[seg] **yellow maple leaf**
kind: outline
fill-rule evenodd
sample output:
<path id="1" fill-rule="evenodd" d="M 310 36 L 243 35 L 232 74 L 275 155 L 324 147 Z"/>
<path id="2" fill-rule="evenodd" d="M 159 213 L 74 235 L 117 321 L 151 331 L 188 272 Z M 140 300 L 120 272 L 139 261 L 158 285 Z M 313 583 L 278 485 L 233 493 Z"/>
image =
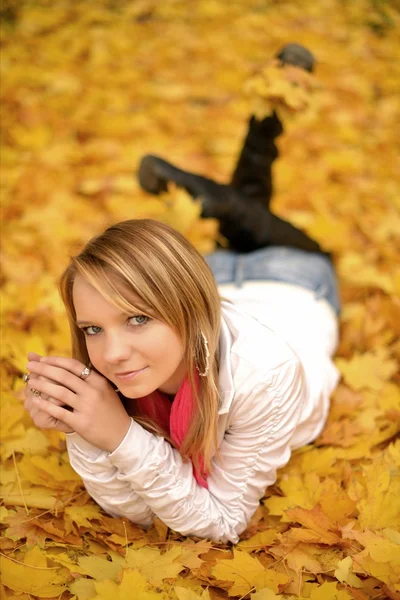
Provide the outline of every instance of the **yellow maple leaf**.
<path id="1" fill-rule="evenodd" d="M 153 585 L 162 585 L 164 579 L 174 578 L 185 568 L 181 560 L 182 551 L 179 546 L 175 546 L 163 554 L 156 548 L 145 547 L 136 550 L 129 548 L 127 552 L 125 565 L 130 568 L 136 569 L 145 577 L 147 581 Z"/>
<path id="2" fill-rule="evenodd" d="M 251 594 L 250 595 L 251 600 L 279 600 L 284 597 L 280 595 L 276 595 L 274 591 L 268 588 L 263 588 Z"/>
<path id="3" fill-rule="evenodd" d="M 361 255 L 353 252 L 347 252 L 340 260 L 337 267 L 339 275 L 348 283 L 353 286 L 359 286 L 364 287 L 369 286 L 378 288 L 390 294 L 393 293 L 393 282 L 390 275 L 381 271 L 371 263 L 369 263 L 367 257 Z"/>
<path id="4" fill-rule="evenodd" d="M 242 541 L 236 546 L 240 549 L 250 553 L 254 551 L 259 551 L 267 546 L 271 546 L 278 536 L 277 531 L 273 529 L 269 529 L 258 533 L 247 539 Z"/>
<path id="5" fill-rule="evenodd" d="M 4 523 L 5 519 L 11 514 L 11 511 L 6 508 L 4 505 L 0 506 L 0 523 Z"/>
<path id="6" fill-rule="evenodd" d="M 338 453 L 337 449 L 328 447 L 329 448 L 317 448 L 310 446 L 298 457 L 300 465 L 301 472 L 306 474 L 310 473 L 323 477 L 329 475 L 335 471 L 335 463 L 338 457 Z M 318 494 L 317 490 L 314 490 L 313 494 Z"/>
<path id="7" fill-rule="evenodd" d="M 388 349 L 381 347 L 365 353 L 356 353 L 348 360 L 340 358 L 336 359 L 336 365 L 342 373 L 347 384 L 354 390 L 359 390 L 367 388 L 378 391 L 382 389 L 384 384 L 396 373 L 398 367 L 397 362 L 389 357 Z"/>
<path id="8" fill-rule="evenodd" d="M 68 585 L 68 588 L 71 593 L 74 594 L 77 599 L 82 600 L 89 600 L 93 599 L 96 595 L 95 580 L 82 577 L 77 579 Z"/>
<path id="9" fill-rule="evenodd" d="M 151 588 L 146 580 L 140 572 L 136 570 L 123 570 L 121 583 L 119 584 L 109 580 L 94 583 L 97 594 L 92 600 L 132 600 L 133 594 L 137 600 L 159 600 L 163 598 L 159 593 L 152 589 Z"/>
<path id="10" fill-rule="evenodd" d="M 123 565 L 123 558 L 114 554 L 111 561 L 107 560 L 107 557 L 94 554 L 90 556 L 83 556 L 79 557 L 78 564 L 74 563 L 70 566 L 69 557 L 62 555 L 57 559 L 57 555 L 51 557 L 55 560 L 60 560 L 58 561 L 71 569 L 71 571 L 92 577 L 97 582 L 101 582 L 108 579 L 113 581 L 117 581 L 117 577 Z"/>
<path id="11" fill-rule="evenodd" d="M 283 521 L 287 521 L 286 513 L 290 508 L 297 507 L 312 509 L 318 501 L 321 493 L 319 476 L 314 473 L 307 473 L 303 476 L 293 475 L 280 480 L 279 485 L 285 496 L 272 496 L 263 502 L 268 509 L 271 515 L 283 515 Z"/>
<path id="12" fill-rule="evenodd" d="M 344 251 L 351 245 L 352 235 L 353 235 L 351 223 L 337 218 L 332 215 L 327 215 L 317 214 L 312 221 L 306 228 L 308 235 L 319 242 L 324 249 L 331 251 Z"/>
<path id="13" fill-rule="evenodd" d="M 63 593 L 66 589 L 65 583 L 69 581 L 71 575 L 65 569 L 61 568 L 48 567 L 45 553 L 36 546 L 25 553 L 23 563 L 9 558 L 2 555 L 0 560 L 2 575 L 2 583 L 9 588 L 18 594 L 24 593 L 30 594 L 44 598 L 53 598 Z"/>
<path id="14" fill-rule="evenodd" d="M 64 514 L 73 522 L 80 526 L 89 527 L 89 528 L 94 526 L 90 521 L 91 519 L 100 520 L 102 519 L 102 515 L 100 511 L 100 507 L 96 505 L 87 505 L 85 506 L 72 506 L 66 507 Z"/>
<path id="15" fill-rule="evenodd" d="M 307 551 L 313 547 L 310 545 L 302 544 L 301 547 L 295 548 L 292 550 L 284 553 L 284 559 L 289 568 L 297 573 L 301 573 L 304 569 L 311 573 L 318 573 L 322 570 L 320 562 L 316 558 L 312 556 L 311 552 Z"/>
<path id="16" fill-rule="evenodd" d="M 191 569 L 195 568 L 199 568 L 204 561 L 198 555 L 208 552 L 212 547 L 212 543 L 205 540 L 194 543 L 188 540 L 181 548 L 182 552 L 180 558 L 183 565 Z"/>
<path id="17" fill-rule="evenodd" d="M 161 195 L 160 198 L 165 203 L 167 210 L 160 218 L 163 222 L 172 226 L 183 234 L 193 227 L 200 216 L 201 210 L 201 204 L 200 200 L 194 200 L 185 189 L 180 188 L 170 183 L 168 191 Z"/>
<path id="18" fill-rule="evenodd" d="M 338 590 L 335 582 L 325 582 L 317 588 L 314 588 L 310 596 L 310 600 L 352 600 L 350 593 L 345 590 Z"/>
<path id="19" fill-rule="evenodd" d="M 199 595 L 190 589 L 178 586 L 174 586 L 174 591 L 178 598 L 178 600 L 211 600 L 210 595 L 208 589 L 204 590 L 201 595 Z"/>
<path id="20" fill-rule="evenodd" d="M 303 525 L 306 533 L 310 530 L 312 536 L 315 541 L 320 540 L 320 543 L 332 544 L 336 544 L 340 539 L 338 535 L 332 531 L 335 527 L 335 525 L 324 513 L 319 505 L 316 505 L 313 509 L 309 510 L 301 508 L 294 508 L 287 511 L 287 517 Z M 300 540 L 303 533 L 303 529 L 292 529 L 290 533 L 293 534 L 298 534 Z"/>
<path id="21" fill-rule="evenodd" d="M 352 556 L 354 563 L 360 571 L 362 573 L 366 573 L 389 585 L 398 584 L 400 574 L 399 570 L 394 569 L 390 562 L 382 562 L 376 561 L 369 555 L 367 549 L 362 552 Z"/>
<path id="22" fill-rule="evenodd" d="M 341 486 L 340 482 L 332 478 L 326 478 L 321 485 L 321 495 L 319 501 L 323 511 L 334 523 L 350 515 L 354 512 L 356 505 L 355 501 L 350 498 L 348 492 Z"/>
<path id="23" fill-rule="evenodd" d="M 2 395 L 0 407 L 1 414 L 0 425 L 0 436 L 3 441 L 10 437 L 19 437 L 15 429 L 24 415 L 25 410 L 21 402 L 14 403 L 14 398 L 10 397 L 12 395 L 5 392 Z M 22 435 L 25 431 L 21 431 Z"/>
<path id="24" fill-rule="evenodd" d="M 314 76 L 300 68 L 292 65 L 287 65 L 282 69 L 277 61 L 274 60 L 259 72 L 245 82 L 244 92 L 253 100 L 253 112 L 261 118 L 270 112 L 272 108 L 280 107 L 294 111 L 303 110 L 308 107 L 311 101 L 310 94 L 317 86 Z"/>
<path id="25" fill-rule="evenodd" d="M 373 560 L 379 563 L 391 563 L 391 565 L 395 571 L 400 572 L 400 532 L 397 530 L 387 528 L 377 533 L 369 530 L 363 531 L 353 531 L 353 537 L 364 546 L 366 551 Z"/>
<path id="26" fill-rule="evenodd" d="M 277 592 L 279 587 L 287 583 L 289 579 L 287 576 L 273 570 L 267 569 L 255 558 L 244 552 L 234 550 L 234 558 L 230 560 L 220 560 L 211 570 L 213 576 L 218 579 L 233 582 L 233 585 L 229 589 L 228 596 L 244 596 L 254 588 L 270 587 L 273 591 Z"/>
<path id="27" fill-rule="evenodd" d="M 342 583 L 345 583 L 352 587 L 358 588 L 362 587 L 362 581 L 354 574 L 352 569 L 353 565 L 352 557 L 348 556 L 337 563 L 337 567 L 334 573 L 335 577 Z"/>
<path id="28" fill-rule="evenodd" d="M 395 465 L 388 450 L 381 455 L 375 459 L 371 465 L 366 465 L 362 467 L 366 489 L 366 496 L 359 500 L 357 504 L 357 508 L 359 512 L 359 520 L 362 527 L 373 529 L 380 529 L 386 527 L 400 527 L 400 509 L 398 499 L 400 496 L 400 478 L 399 467 Z"/>
<path id="29" fill-rule="evenodd" d="M 45 457 L 43 456 L 32 456 L 31 459 L 32 464 L 49 475 L 55 482 L 75 481 L 80 481 L 80 479 L 69 463 L 62 463 L 59 456 L 51 454 Z"/>
<path id="30" fill-rule="evenodd" d="M 16 452 L 35 454 L 44 454 L 49 446 L 49 441 L 45 435 L 38 429 L 31 427 L 29 427 L 22 438 L 10 440 L 4 443 L 0 450 L 1 460 L 5 460 L 11 456 Z"/>

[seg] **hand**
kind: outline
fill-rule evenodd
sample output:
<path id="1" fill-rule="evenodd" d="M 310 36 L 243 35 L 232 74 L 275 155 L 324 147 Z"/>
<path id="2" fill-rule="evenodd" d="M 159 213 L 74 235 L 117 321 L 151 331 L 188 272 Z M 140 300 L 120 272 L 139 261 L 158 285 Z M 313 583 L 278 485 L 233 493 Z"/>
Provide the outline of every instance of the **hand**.
<path id="1" fill-rule="evenodd" d="M 24 406 L 29 413 L 35 425 L 42 429 L 54 429 L 66 433 L 72 433 L 75 431 L 69 426 L 50 415 L 33 404 L 33 400 L 35 397 L 32 392 L 30 384 L 28 383 L 25 388 L 25 401 Z M 41 397 L 44 401 L 49 402 L 55 405 L 60 406 L 64 404 L 58 400 L 43 393 Z M 37 362 L 41 360 L 41 356 L 31 351 L 28 355 L 28 360 Z M 44 376 L 39 376 L 39 379 L 46 380 Z"/>
<path id="2" fill-rule="evenodd" d="M 106 378 L 92 370 L 85 380 L 80 377 L 85 365 L 75 359 L 58 357 L 44 357 L 37 361 L 28 362 L 28 369 L 32 374 L 29 380 L 28 386 L 50 396 L 72 408 L 72 412 L 48 402 L 37 396 L 32 396 L 32 404 L 49 415 L 65 423 L 88 442 L 106 451 L 111 452 L 116 449 L 125 436 L 131 424 L 131 419 L 127 413 L 119 397 Z"/>

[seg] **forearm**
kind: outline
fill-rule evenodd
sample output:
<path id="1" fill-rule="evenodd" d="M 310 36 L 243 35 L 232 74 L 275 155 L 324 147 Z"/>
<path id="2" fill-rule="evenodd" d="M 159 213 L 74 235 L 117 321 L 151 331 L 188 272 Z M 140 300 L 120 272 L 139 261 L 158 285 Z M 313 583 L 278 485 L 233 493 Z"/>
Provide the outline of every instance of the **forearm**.
<path id="1" fill-rule="evenodd" d="M 151 524 L 153 516 L 152 511 L 142 499 L 137 495 L 129 484 L 121 479 L 117 468 L 110 462 L 107 452 L 98 448 L 87 442 L 77 434 L 66 434 L 67 446 L 71 466 L 80 476 L 88 493 L 109 515 L 116 517 L 125 517 L 137 524 L 146 526 Z"/>
<path id="2" fill-rule="evenodd" d="M 119 470 L 121 479 L 130 483 L 133 489 L 160 519 L 173 529 L 184 535 L 194 535 L 219 541 L 236 543 L 252 517 L 266 488 L 275 482 L 277 469 L 286 464 L 290 457 L 290 441 L 298 422 L 305 389 L 300 364 L 296 361 L 291 361 L 284 367 L 270 373 L 268 379 L 255 388 L 251 394 L 238 401 L 229 427 L 219 448 L 220 458 L 214 458 L 211 472 L 207 479 L 208 489 L 197 484 L 191 462 L 184 462 L 180 454 L 163 438 L 152 434 L 133 421 L 127 434 L 117 449 L 109 455 L 110 460 Z"/>
<path id="3" fill-rule="evenodd" d="M 219 541 L 237 543 L 240 534 L 245 528 L 249 519 L 258 505 L 257 497 L 251 507 L 244 507 L 237 493 L 227 494 L 226 499 L 220 498 L 222 481 L 217 474 L 208 478 L 209 490 L 199 485 L 193 475 L 192 463 L 183 461 L 178 451 L 162 438 L 149 433 L 133 421 L 132 428 L 119 448 L 110 455 L 110 460 L 119 470 L 121 479 L 130 484 L 139 497 L 143 499 L 155 514 L 172 529 L 184 535 L 194 535 Z"/>

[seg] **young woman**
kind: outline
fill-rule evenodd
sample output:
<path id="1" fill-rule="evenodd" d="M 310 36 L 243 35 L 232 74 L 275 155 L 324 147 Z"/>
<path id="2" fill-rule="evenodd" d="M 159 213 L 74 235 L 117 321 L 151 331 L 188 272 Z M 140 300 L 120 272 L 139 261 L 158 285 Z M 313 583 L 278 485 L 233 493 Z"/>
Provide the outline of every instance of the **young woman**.
<path id="1" fill-rule="evenodd" d="M 235 284 L 219 287 L 226 299 L 221 301 L 213 274 L 204 259 L 179 233 L 153 220 L 131 220 L 116 225 L 88 243 L 63 274 L 61 289 L 71 326 L 73 358 L 31 356 L 25 405 L 38 427 L 49 427 L 66 432 L 71 465 L 82 478 L 88 492 L 109 515 L 126 517 L 136 523 L 148 525 L 156 514 L 171 528 L 183 534 L 236 543 L 256 509 L 267 487 L 276 481 L 276 471 L 288 462 L 292 450 L 313 441 L 323 428 L 329 408 L 329 397 L 339 378 L 331 359 L 337 340 L 336 296 L 333 269 L 326 258 L 294 249 L 274 247 L 239 257 L 225 252 L 210 257 L 217 279 Z"/>
<path id="2" fill-rule="evenodd" d="M 61 292 L 70 322 L 73 358 L 29 356 L 25 406 L 37 426 L 65 431 L 71 465 L 82 478 L 87 491 L 109 515 L 125 517 L 147 527 L 155 514 L 178 533 L 236 543 L 258 506 L 266 488 L 275 482 L 278 469 L 288 463 L 292 450 L 313 441 L 323 429 L 329 408 L 329 398 L 340 377 L 331 359 L 337 344 L 339 303 L 336 280 L 331 261 L 313 240 L 268 212 L 270 187 L 265 179 L 265 163 L 244 186 L 244 178 L 259 159 L 253 150 L 240 160 L 248 165 L 229 187 L 180 170 L 156 157 L 145 157 L 139 173 L 142 185 L 156 194 L 171 178 L 202 199 L 210 217 L 218 214 L 234 248 L 218 251 L 204 259 L 183 236 L 164 224 L 148 219 L 126 221 L 115 225 L 88 242 L 80 254 L 72 259 L 61 279 Z M 259 229 L 258 220 L 281 227 L 278 238 L 274 228 Z M 245 216 L 254 210 L 259 215 L 255 229 Z M 246 254 L 238 252 L 241 241 L 246 240 Z M 248 137 L 261 124 L 253 120 Z M 231 210 L 221 210 L 222 196 Z"/>

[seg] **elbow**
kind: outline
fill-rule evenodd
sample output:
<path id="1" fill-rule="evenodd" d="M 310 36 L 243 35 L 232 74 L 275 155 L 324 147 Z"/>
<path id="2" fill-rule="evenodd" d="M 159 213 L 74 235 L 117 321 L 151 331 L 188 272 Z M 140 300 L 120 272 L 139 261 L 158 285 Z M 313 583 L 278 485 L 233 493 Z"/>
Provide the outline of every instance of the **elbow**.
<path id="1" fill-rule="evenodd" d="M 172 529 L 182 535 L 199 537 L 205 539 L 209 539 L 215 542 L 220 542 L 225 543 L 229 542 L 236 544 L 239 540 L 240 534 L 246 529 L 247 525 L 243 514 L 238 514 L 228 515 L 220 506 L 218 512 L 205 504 L 203 507 L 191 505 L 186 502 L 180 502 L 175 505 L 174 510 L 164 522 Z"/>

